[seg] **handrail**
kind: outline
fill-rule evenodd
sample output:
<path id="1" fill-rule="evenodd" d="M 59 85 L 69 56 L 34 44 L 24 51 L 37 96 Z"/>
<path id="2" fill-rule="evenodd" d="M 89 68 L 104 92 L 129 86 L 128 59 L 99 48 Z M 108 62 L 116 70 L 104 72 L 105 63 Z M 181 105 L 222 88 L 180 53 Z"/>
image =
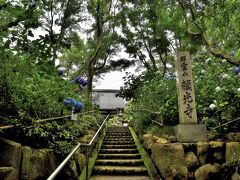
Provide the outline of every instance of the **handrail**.
<path id="1" fill-rule="evenodd" d="M 64 116 L 59 117 L 55 117 L 44 119 L 40 119 L 36 120 L 36 122 L 34 123 L 36 123 L 52 120 L 56 120 L 60 119 L 67 118 L 71 117 L 71 115 L 66 115 Z M 21 124 L 14 124 L 16 125 L 12 125 L 0 126 L 0 130 L 8 129 L 16 127 L 21 126 Z"/>
<path id="2" fill-rule="evenodd" d="M 91 141 L 89 142 L 88 146 L 91 146 L 93 142 L 96 138 L 99 133 L 102 129 L 105 124 L 107 119 L 108 119 L 109 115 L 107 115 L 107 116 L 102 124 L 98 130 L 95 134 Z"/>
<path id="3" fill-rule="evenodd" d="M 79 143 L 72 151 L 64 160 L 57 168 L 48 178 L 47 180 L 51 180 L 55 178 L 62 169 L 70 159 L 72 156 L 78 149 L 81 145 L 81 143 Z"/>
<path id="4" fill-rule="evenodd" d="M 70 159 L 72 156 L 82 144 L 83 143 L 79 143 L 71 152 L 64 160 L 57 168 L 48 178 L 47 180 L 53 180 L 58 174 Z M 99 128 L 97 132 L 96 132 L 94 136 L 91 140 L 87 145 L 87 148 L 90 147 L 98 135 L 99 133 L 102 129 L 106 123 L 107 120 L 109 116 L 108 114 L 107 116 L 100 127 Z M 87 155 L 86 170 L 86 176 L 88 180 L 88 154 Z M 88 153 L 88 149 L 87 152 Z"/>
<path id="5" fill-rule="evenodd" d="M 65 118 L 69 118 L 72 116 L 70 115 L 64 115 L 66 116 L 54 117 L 44 119 L 40 119 L 36 120 L 35 124 L 36 123 L 37 123 L 49 121 L 61 119 Z M 20 126 L 22 124 L 14 124 L 16 125 L 12 125 L 0 126 L 0 130 L 8 129 Z M 91 111 L 89 111 L 81 113 L 77 113 L 81 115 L 90 113 L 95 112 L 97 111 L 95 110 Z"/>
<path id="6" fill-rule="evenodd" d="M 236 121 L 240 120 L 240 118 L 236 118 L 236 119 L 230 121 L 220 125 L 216 127 L 212 128 L 214 130 L 221 127 Z"/>

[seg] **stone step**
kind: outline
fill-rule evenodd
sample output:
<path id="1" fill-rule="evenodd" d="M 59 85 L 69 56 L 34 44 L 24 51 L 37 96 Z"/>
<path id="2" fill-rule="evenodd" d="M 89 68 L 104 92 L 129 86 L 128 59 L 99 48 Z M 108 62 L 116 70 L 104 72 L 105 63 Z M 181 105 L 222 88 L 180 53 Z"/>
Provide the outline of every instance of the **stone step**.
<path id="1" fill-rule="evenodd" d="M 134 144 L 127 144 L 129 145 L 125 144 L 121 145 L 115 144 L 111 144 L 113 145 L 102 145 L 102 147 L 100 148 L 105 149 L 129 149 L 127 148 L 132 149 L 136 148 L 136 145 Z"/>
<path id="2" fill-rule="evenodd" d="M 103 144 L 105 145 L 109 145 L 114 144 L 112 145 L 117 144 L 122 145 L 129 144 L 127 145 L 131 144 L 135 144 L 135 142 L 133 141 L 105 141 L 104 139 Z"/>
<path id="3" fill-rule="evenodd" d="M 100 149 L 100 152 L 98 153 L 103 154 L 121 154 L 124 153 L 122 154 L 130 153 L 131 154 L 138 153 L 138 150 L 136 149 Z"/>
<path id="4" fill-rule="evenodd" d="M 104 174 L 113 175 L 122 175 L 120 174 L 129 175 L 148 175 L 147 169 L 143 166 L 103 166 L 95 165 L 93 169 L 93 174 L 99 174 L 106 175 Z"/>
<path id="5" fill-rule="evenodd" d="M 128 135 L 127 136 L 125 135 L 115 136 L 117 135 L 112 136 L 106 135 L 105 138 L 132 138 L 132 136 Z"/>
<path id="6" fill-rule="evenodd" d="M 92 170 L 92 175 L 90 179 L 93 180 L 133 180 L 149 180 L 150 178 L 148 175 L 147 169 L 145 168 L 144 163 L 132 137 L 132 135 L 128 127 L 110 127 L 107 131 L 105 136 L 95 164 Z"/>
<path id="7" fill-rule="evenodd" d="M 106 133 L 106 136 L 131 136 L 131 133 L 124 133 L 120 132 L 122 133 L 118 132 L 120 133 L 112 132 L 110 133 Z"/>
<path id="8" fill-rule="evenodd" d="M 120 137 L 118 138 L 114 138 L 108 137 L 110 138 L 104 138 L 105 141 L 133 141 L 133 138 L 129 138 L 131 137 L 127 138 Z"/>
<path id="9" fill-rule="evenodd" d="M 106 136 L 117 136 L 117 137 L 121 136 L 125 137 L 124 136 L 132 137 L 130 133 L 106 133 Z"/>
<path id="10" fill-rule="evenodd" d="M 102 141 L 130 141 L 134 142 L 134 140 L 132 139 L 112 139 L 114 140 L 109 139 L 105 139 Z"/>
<path id="11" fill-rule="evenodd" d="M 128 129 L 107 129 L 106 133 L 107 132 L 130 132 L 130 130 Z"/>
<path id="12" fill-rule="evenodd" d="M 104 140 L 108 141 L 112 141 L 110 140 L 113 139 L 113 141 L 134 141 L 133 138 L 127 138 L 121 137 L 117 137 L 115 138 L 105 138 L 102 140 L 106 141 Z"/>
<path id="13" fill-rule="evenodd" d="M 98 154 L 98 159 L 136 159 L 141 158 L 141 155 L 138 153 L 134 153 L 136 154 Z"/>
<path id="14" fill-rule="evenodd" d="M 149 176 L 145 176 L 129 175 L 130 176 L 122 175 L 116 176 L 112 175 L 97 175 L 90 177 L 90 180 L 150 180 L 150 177 Z"/>
<path id="15" fill-rule="evenodd" d="M 109 130 L 105 131 L 108 133 L 109 132 L 121 132 L 119 133 L 124 132 L 128 132 L 129 134 L 130 130 L 126 129 L 121 129 L 123 130 L 120 129 L 118 130 Z"/>
<path id="16" fill-rule="evenodd" d="M 128 127 L 124 127 L 114 128 L 109 127 L 108 126 L 107 131 L 129 131 L 129 128 Z"/>
<path id="17" fill-rule="evenodd" d="M 108 128 L 106 132 L 130 132 L 130 130 L 128 129 L 110 129 Z"/>
<path id="18" fill-rule="evenodd" d="M 96 160 L 95 164 L 98 165 L 108 165 L 123 166 L 137 166 L 141 165 L 140 166 L 144 164 L 143 160 L 141 159 L 100 159 Z"/>
<path id="19" fill-rule="evenodd" d="M 113 127 L 108 127 L 108 130 L 112 130 L 123 129 L 128 129 L 129 131 L 129 128 L 127 127 L 120 126 L 116 127 L 115 125 L 115 127 L 111 126 Z"/>
<path id="20" fill-rule="evenodd" d="M 123 134 L 130 135 L 132 133 L 129 131 L 109 131 L 105 133 L 108 134 Z"/>
<path id="21" fill-rule="evenodd" d="M 131 137 L 105 137 L 104 140 L 114 140 L 118 141 L 125 140 L 132 140 L 133 142 L 133 138 Z"/>
<path id="22" fill-rule="evenodd" d="M 109 128 L 111 127 L 107 128 L 107 131 L 129 131 L 129 128 L 128 127 L 120 128 L 121 127 L 117 128 Z"/>
<path id="23" fill-rule="evenodd" d="M 132 138 L 132 136 L 130 135 L 124 135 L 120 136 L 116 135 L 111 135 L 113 136 L 106 135 L 105 138 L 120 138 L 118 137 L 127 138 Z"/>
<path id="24" fill-rule="evenodd" d="M 116 127 L 118 128 L 114 127 L 109 127 L 108 126 L 107 131 L 129 131 L 129 128 L 127 127 Z"/>

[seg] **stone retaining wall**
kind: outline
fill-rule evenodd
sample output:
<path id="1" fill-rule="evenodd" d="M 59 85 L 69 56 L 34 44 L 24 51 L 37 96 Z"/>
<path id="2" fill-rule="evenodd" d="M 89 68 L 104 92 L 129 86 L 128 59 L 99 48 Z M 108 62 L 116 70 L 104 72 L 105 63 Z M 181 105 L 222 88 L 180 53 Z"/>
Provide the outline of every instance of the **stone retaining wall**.
<path id="1" fill-rule="evenodd" d="M 208 142 L 186 143 L 180 143 L 176 142 L 176 138 L 172 136 L 167 137 L 169 138 L 157 137 L 150 134 L 144 134 L 141 138 L 145 148 L 151 155 L 152 160 L 159 171 L 161 175 L 164 179 L 195 179 L 199 180 L 214 179 L 240 179 L 237 166 L 240 164 L 240 142 L 230 142 L 212 141 Z"/>
<path id="2" fill-rule="evenodd" d="M 0 180 L 15 180 L 20 179 L 24 180 L 37 179 L 45 179 L 58 167 L 59 163 L 57 159 L 52 150 L 48 149 L 33 149 L 27 146 L 23 146 L 19 143 L 4 139 L 0 139 Z M 79 151 L 77 151 L 73 159 L 66 166 L 64 171 L 59 179 L 65 179 L 65 180 L 79 177 L 86 162 L 85 156 Z"/>

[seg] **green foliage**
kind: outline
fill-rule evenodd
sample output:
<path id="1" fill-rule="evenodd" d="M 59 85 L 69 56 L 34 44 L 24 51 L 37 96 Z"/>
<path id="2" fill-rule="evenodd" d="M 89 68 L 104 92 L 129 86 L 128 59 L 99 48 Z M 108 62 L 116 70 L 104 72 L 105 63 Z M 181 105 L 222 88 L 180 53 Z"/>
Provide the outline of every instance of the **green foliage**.
<path id="1" fill-rule="evenodd" d="M 240 99 L 239 101 L 240 93 L 240 86 L 239 75 L 233 71 L 234 66 L 229 64 L 225 61 L 219 62 L 219 59 L 207 55 L 200 52 L 193 57 L 192 65 L 193 67 L 193 74 L 196 98 L 196 105 L 198 117 L 198 121 L 206 124 L 209 129 L 211 129 L 235 119 L 239 118 Z M 166 125 L 174 125 L 178 123 L 177 91 L 175 77 L 169 74 L 166 78 L 162 78 L 157 72 L 154 76 L 143 76 L 141 82 L 133 92 L 132 100 L 127 107 L 125 111 L 125 118 L 131 121 L 132 126 L 136 129 L 145 130 L 151 125 L 152 120 L 159 122 Z M 223 126 L 223 128 L 216 128 L 217 132 L 225 133 L 233 131 L 239 131 L 239 121 L 236 121 Z M 127 83 L 131 85 L 129 80 Z"/>
<path id="2" fill-rule="evenodd" d="M 2 109 L 12 109 L 16 110 L 11 113 L 11 116 L 17 116 L 20 118 L 30 117 L 35 118 L 43 118 L 47 117 L 60 115 L 61 109 L 66 109 L 63 105 L 63 99 L 67 97 L 73 97 L 77 98 L 76 94 L 74 94 L 72 85 L 67 81 L 61 78 L 57 74 L 57 70 L 53 69 L 54 73 L 50 75 L 38 68 L 39 67 L 35 64 L 27 61 L 29 56 L 23 56 L 19 57 L 13 55 L 14 63 L 8 63 L 7 68 L 9 71 L 2 74 L 3 81 L 1 85 L 7 84 L 7 87 L 3 93 L 3 98 L 7 100 L 7 97 L 4 97 L 4 93 L 9 95 L 8 96 L 9 101 L 2 104 Z M 7 107 L 5 106 L 8 102 L 11 103 Z M 12 104 L 13 107 L 8 107 Z"/>
<path id="3" fill-rule="evenodd" d="M 22 124 L 18 130 L 22 137 L 27 137 L 32 142 L 36 141 L 38 145 L 60 148 L 62 152 L 67 152 L 67 142 L 74 141 L 75 137 L 83 135 L 88 128 L 99 127 L 99 114 L 82 116 L 77 123 L 55 123 L 39 124 L 35 123 L 35 119 L 57 116 L 70 113 L 71 109 L 62 104 L 64 98 L 71 97 L 83 102 L 85 111 L 95 110 L 84 90 L 79 94 L 73 93 L 77 85 L 70 84 L 69 80 L 77 75 L 88 76 L 89 84 L 88 90 L 91 91 L 93 77 L 109 70 L 122 70 L 134 64 L 143 69 L 142 74 L 138 76 L 127 74 L 124 85 L 119 95 L 131 100 L 125 111 L 125 117 L 136 129 L 145 130 L 155 121 L 165 125 L 174 125 L 178 123 L 178 118 L 176 84 L 173 65 L 173 55 L 178 50 L 189 50 L 193 60 L 193 76 L 195 84 L 196 103 L 199 122 L 205 123 L 209 129 L 240 117 L 240 87 L 239 74 L 233 73 L 232 69 L 240 66 L 238 62 L 240 57 L 239 44 L 239 15 L 240 3 L 232 0 L 220 1 L 216 0 L 210 1 L 167 1 L 161 0 L 121 1 L 92 0 L 87 2 L 76 0 L 47 0 L 43 1 L 0 1 L 0 125 Z M 236 121 L 215 130 L 219 131 L 239 131 L 240 121 Z M 54 62 L 60 58 L 60 65 L 66 67 L 66 75 L 63 79 L 57 75 L 57 69 Z M 120 51 L 122 46 L 129 57 L 121 57 L 117 60 L 111 57 Z M 85 20 L 90 20 L 86 29 L 81 26 Z M 84 37 L 78 34 L 79 30 L 84 33 Z"/>
<path id="4" fill-rule="evenodd" d="M 156 179 L 160 178 L 158 173 L 155 167 L 154 166 L 150 156 L 149 155 L 146 151 L 141 143 L 141 142 L 136 134 L 132 128 L 130 126 L 130 129 L 132 136 L 141 155 L 141 159 L 142 158 L 149 174 L 151 178 L 152 179 Z"/>
<path id="5" fill-rule="evenodd" d="M 98 154 L 103 142 L 103 138 L 100 138 L 103 136 L 100 136 L 94 147 L 94 148 L 91 152 L 90 157 L 89 155 L 88 174 L 88 178 L 90 178 L 92 171 L 98 156 Z M 84 167 L 81 174 L 79 178 L 82 180 L 86 180 L 86 166 L 84 166 Z"/>
<path id="6" fill-rule="evenodd" d="M 204 55 L 198 55 L 195 60 L 193 69 L 195 82 L 195 89 L 197 102 L 197 106 L 198 116 L 199 120 L 207 124 L 209 128 L 214 127 L 218 125 L 235 119 L 239 117 L 239 109 L 240 105 L 239 96 L 240 93 L 238 88 L 240 87 L 239 79 L 239 75 L 233 71 L 234 66 L 227 63 L 225 61 L 219 62 L 219 59 L 212 57 L 210 61 L 209 60 L 205 61 L 207 57 Z M 237 122 L 223 127 L 228 131 L 238 131 L 239 122 Z M 211 103 L 214 108 L 210 107 Z"/>
<path id="7" fill-rule="evenodd" d="M 73 65 L 77 66 L 78 67 L 78 71 L 77 74 L 81 74 L 82 75 L 86 73 L 87 67 L 88 65 L 86 59 L 87 57 L 86 46 L 83 41 L 76 33 L 73 33 L 72 35 L 72 39 L 73 43 L 69 49 L 64 49 L 63 54 L 60 58 L 60 60 L 61 66 L 66 67 L 66 74 L 71 77 L 71 72 Z"/>
<path id="8" fill-rule="evenodd" d="M 65 122 L 64 120 L 55 122 L 51 121 L 42 123 L 37 123 L 38 118 L 39 119 L 71 114 L 71 107 L 64 106 L 63 101 L 64 98 L 73 98 L 83 103 L 85 111 L 97 110 L 87 98 L 85 89 L 78 94 L 74 93 L 74 89 L 79 86 L 70 83 L 69 76 L 63 78 L 58 76 L 55 61 L 63 49 L 72 47 L 74 54 L 68 51 L 63 58 L 70 67 L 69 62 L 74 60 L 75 64 L 82 62 L 84 65 L 84 43 L 74 32 L 78 27 L 78 23 L 83 20 L 82 8 L 86 5 L 81 1 L 71 0 L 65 1 L 47 0 L 45 1 L 0 1 L 0 16 L 1 20 L 0 27 L 0 125 L 18 125 L 13 132 L 9 129 L 0 135 L 12 139 L 27 145 L 38 147 L 54 148 L 60 155 L 64 155 L 71 150 L 71 144 L 74 144 L 76 138 L 83 135 L 89 128 L 93 129 L 99 126 L 101 122 L 97 122 L 102 118 L 98 111 L 90 115 L 82 115 L 80 119 L 76 122 Z M 82 51 L 78 51 L 81 47 Z"/>
<path id="9" fill-rule="evenodd" d="M 209 129 L 214 129 L 219 132 L 239 131 L 239 121 L 225 125 L 222 128 L 215 128 L 221 124 L 227 123 L 239 117 L 239 101 L 240 93 L 239 74 L 233 72 L 233 68 L 239 67 L 239 28 L 237 25 L 239 20 L 237 12 L 240 8 L 239 3 L 232 1 L 179 1 L 138 1 L 134 2 L 124 1 L 123 12 L 126 21 L 122 20 L 124 37 L 121 42 L 126 46 L 126 51 L 134 57 L 145 60 L 141 62 L 146 66 L 146 62 L 152 64 L 151 57 L 147 48 L 142 55 L 142 49 L 147 46 L 151 49 L 157 63 L 157 71 L 149 71 L 148 67 L 145 72 L 139 76 L 129 75 L 125 78 L 125 84 L 121 89 L 120 96 L 127 98 L 131 101 L 126 109 L 125 119 L 126 117 L 136 129 L 146 130 L 151 125 L 151 121 L 155 120 L 164 124 L 169 124 L 173 125 L 178 123 L 178 118 L 176 84 L 175 78 L 173 75 L 173 59 L 172 55 L 178 50 L 186 50 L 190 51 L 193 61 L 193 67 L 196 102 L 198 117 L 198 121 L 206 124 Z M 164 61 L 159 61 L 157 56 L 164 52 L 168 52 L 165 62 L 168 68 L 164 69 Z M 155 38 L 157 45 L 153 43 Z M 158 33 L 154 37 L 154 32 Z M 131 28 L 127 25 L 131 24 Z M 206 60 L 211 57 L 211 60 Z"/>
<path id="10" fill-rule="evenodd" d="M 120 92 L 116 95 L 124 98 L 127 98 L 125 99 L 130 100 L 132 98 L 137 98 L 136 92 L 138 87 L 140 87 L 143 83 L 143 77 L 142 75 L 136 76 L 134 74 L 130 74 L 128 72 L 124 78 L 123 77 L 124 82 L 124 86 L 120 87 Z"/>
<path id="11" fill-rule="evenodd" d="M 110 126 L 117 122 L 117 121 L 119 117 L 116 115 L 112 116 L 114 117 L 109 118 L 109 120 L 107 122 L 107 126 Z"/>
<path id="12" fill-rule="evenodd" d="M 100 113 L 97 110 L 95 113 L 83 115 L 79 116 L 78 121 L 66 120 L 67 119 L 46 122 L 42 123 L 38 123 L 33 121 L 28 124 L 23 125 L 19 126 L 18 130 L 11 134 L 6 135 L 14 139 L 32 147 L 38 148 L 41 147 L 47 148 L 51 148 L 62 158 L 66 156 L 71 150 L 74 145 L 78 142 L 76 139 L 88 133 L 86 132 L 90 129 L 96 130 L 102 122 L 100 121 L 101 117 Z M 31 124 L 31 126 L 28 125 Z"/>
<path id="13" fill-rule="evenodd" d="M 161 76 L 159 72 L 155 74 L 151 75 L 146 74 L 145 76 L 142 76 L 142 80 L 134 92 L 133 100 L 130 102 L 125 111 L 125 118 L 131 120 L 131 124 L 135 129 L 146 130 L 151 124 L 153 120 L 165 124 L 176 124 L 178 119 L 177 104 L 176 86 L 176 82 L 174 79 L 170 80 Z"/>
<path id="14" fill-rule="evenodd" d="M 169 17 L 166 10 L 163 5 L 163 2 L 154 0 L 155 1 L 139 1 L 129 2 L 123 1 L 122 5 L 122 10 L 120 14 L 123 35 L 121 35 L 121 43 L 125 48 L 125 52 L 129 54 L 132 59 L 139 64 L 143 65 L 146 70 L 150 72 L 156 72 L 159 66 L 164 66 L 166 69 L 167 54 L 170 50 L 169 48 L 170 42 L 167 36 L 167 29 L 169 25 Z M 165 71 L 163 74 L 165 75 Z"/>

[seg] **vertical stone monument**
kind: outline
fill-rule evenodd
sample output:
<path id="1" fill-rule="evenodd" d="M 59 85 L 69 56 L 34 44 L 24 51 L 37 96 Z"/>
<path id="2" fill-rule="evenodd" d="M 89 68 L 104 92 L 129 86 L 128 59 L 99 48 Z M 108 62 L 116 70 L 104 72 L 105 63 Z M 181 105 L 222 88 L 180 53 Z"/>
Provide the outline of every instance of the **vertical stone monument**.
<path id="1" fill-rule="evenodd" d="M 193 82 L 192 75 L 192 67 L 190 61 L 190 53 L 187 51 L 180 51 L 178 52 L 177 53 L 177 57 L 175 62 L 176 76 L 178 96 L 178 102 L 179 116 L 180 124 L 176 126 L 174 128 L 177 139 L 180 142 L 190 142 L 207 141 L 207 137 L 206 126 L 202 124 L 198 124 L 197 120 L 197 116 L 195 104 L 195 98 Z"/>

